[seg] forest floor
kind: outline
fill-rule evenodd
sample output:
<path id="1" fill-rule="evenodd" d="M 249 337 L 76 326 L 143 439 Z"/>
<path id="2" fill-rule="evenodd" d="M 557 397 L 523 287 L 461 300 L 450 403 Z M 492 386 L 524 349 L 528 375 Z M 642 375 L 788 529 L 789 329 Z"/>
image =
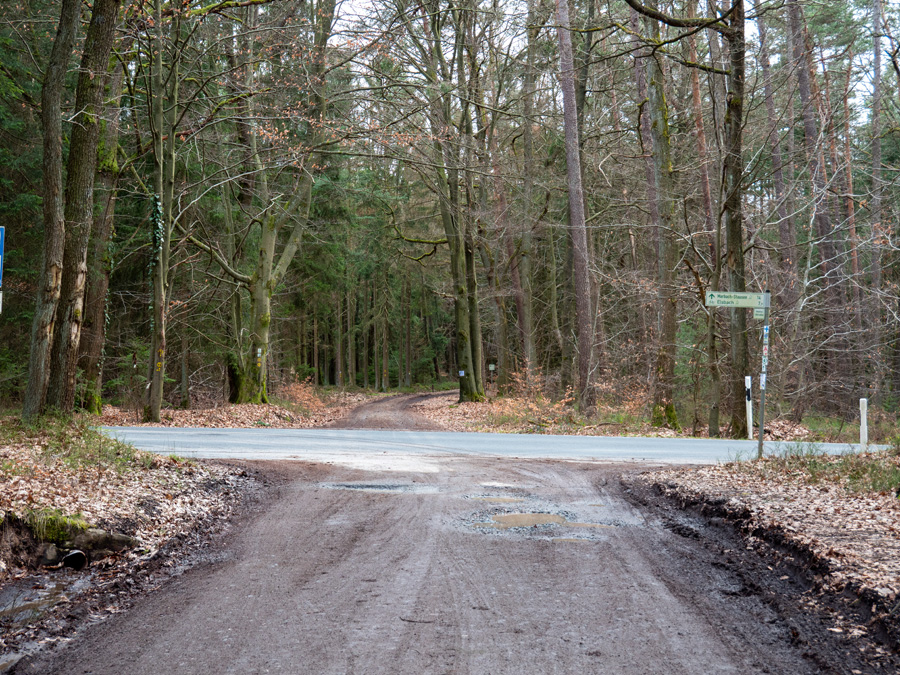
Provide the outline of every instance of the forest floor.
<path id="1" fill-rule="evenodd" d="M 76 628 L 123 611 L 138 596 L 205 559 L 211 541 L 238 512 L 254 512 L 285 479 L 282 471 L 249 464 L 186 461 L 146 455 L 126 448 L 74 442 L 65 434 L 91 436 L 81 421 L 71 430 L 28 431 L 10 418 L 0 420 L 0 507 L 6 514 L 0 558 L 0 647 L 13 663 L 20 655 L 69 638 Z M 762 555 L 763 571 L 801 585 L 795 611 L 816 616 L 845 648 L 864 648 L 865 658 L 850 669 L 837 668 L 834 672 L 871 672 L 865 665 L 892 662 L 900 632 L 900 504 L 893 491 L 900 482 L 900 458 L 891 453 L 869 453 L 851 461 L 817 456 L 812 446 L 798 446 L 800 453 L 762 461 L 620 473 L 639 507 L 665 512 L 671 531 L 691 540 L 720 527 L 738 533 L 743 551 Z M 552 405 L 520 401 L 512 411 L 489 404 L 455 404 L 456 394 L 381 397 L 347 394 L 312 400 L 304 389 L 282 406 L 234 406 L 205 411 L 165 411 L 164 424 L 180 426 L 272 426 L 512 431 L 523 411 L 545 424 L 536 428 L 543 432 L 573 423 Z M 90 582 L 71 570 L 36 570 L 23 562 L 29 552 L 34 559 L 35 544 L 22 535 L 10 527 L 10 512 L 22 518 L 51 509 L 80 514 L 90 523 L 138 536 L 141 547 L 103 559 L 89 567 Z M 134 413 L 105 408 L 101 424 L 134 424 Z M 516 432 L 535 431 L 535 425 L 527 422 Z M 593 433 L 614 426 L 601 424 Z"/>

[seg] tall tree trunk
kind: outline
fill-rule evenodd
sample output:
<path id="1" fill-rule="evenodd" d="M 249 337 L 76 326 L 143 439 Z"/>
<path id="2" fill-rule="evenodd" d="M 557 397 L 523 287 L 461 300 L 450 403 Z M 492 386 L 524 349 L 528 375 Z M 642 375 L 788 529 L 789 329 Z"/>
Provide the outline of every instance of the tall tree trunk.
<path id="1" fill-rule="evenodd" d="M 677 295 L 675 285 L 675 266 L 676 256 L 674 236 L 675 214 L 675 188 L 671 155 L 667 104 L 665 94 L 664 72 L 656 54 L 646 59 L 648 79 L 648 103 L 653 151 L 653 172 L 658 202 L 659 228 L 657 239 L 657 296 L 658 338 L 653 415 L 653 423 L 658 426 L 667 425 L 675 429 L 679 428 L 674 399 L 677 317 Z M 651 37 L 654 42 L 661 41 L 658 21 L 649 20 Z"/>
<path id="2" fill-rule="evenodd" d="M 370 345 L 371 317 L 369 299 L 369 281 L 365 280 L 362 288 L 363 306 L 362 345 L 363 388 L 367 390 L 370 384 L 369 375 L 369 361 Z"/>
<path id="3" fill-rule="evenodd" d="M 346 341 L 347 345 L 346 384 L 352 387 L 357 387 L 357 349 L 356 312 L 357 294 L 355 290 L 348 290 L 346 293 L 347 317 L 347 324 Z"/>
<path id="4" fill-rule="evenodd" d="M 581 405 L 586 409 L 594 406 L 594 396 L 591 379 L 591 360 L 593 349 L 590 270 L 580 159 L 580 149 L 574 76 L 574 62 L 567 0 L 556 0 L 558 23 L 557 31 L 560 51 L 560 69 L 559 78 L 563 95 L 563 102 L 569 213 L 569 223 L 574 259 L 573 263 L 576 316 L 578 395 Z"/>
<path id="5" fill-rule="evenodd" d="M 858 340 L 862 339 L 863 334 L 862 319 L 862 308 L 860 267 L 858 249 L 859 242 L 856 221 L 853 174 L 852 167 L 850 113 L 849 102 L 853 65 L 852 58 L 848 65 L 843 104 L 844 122 L 844 182 L 846 190 L 845 198 L 850 244 L 850 248 L 854 328 L 858 336 Z"/>
<path id="6" fill-rule="evenodd" d="M 635 51 L 634 73 L 636 96 L 639 103 L 639 114 L 638 125 L 640 140 L 640 151 L 643 158 L 647 208 L 649 216 L 649 239 L 655 248 L 660 230 L 659 202 L 654 171 L 654 163 L 652 147 L 652 130 L 647 98 L 647 70 L 643 65 L 642 58 L 638 58 L 639 52 Z M 632 45 L 635 50 L 641 45 L 640 37 L 641 31 L 638 12 L 632 7 L 630 14 L 630 26 L 633 34 Z M 653 338 L 648 334 L 652 319 L 642 308 L 641 313 L 641 334 L 639 339 L 645 343 Z M 642 273 L 647 274 L 647 270 L 641 270 Z"/>
<path id="7" fill-rule="evenodd" d="M 882 70 L 882 36 L 884 32 L 884 23 L 881 0 L 873 0 L 872 6 L 873 50 L 873 88 L 870 118 L 872 177 L 870 237 L 875 241 L 880 241 L 888 233 L 883 221 L 883 208 L 882 203 L 884 187 L 882 160 L 882 150 L 881 101 L 883 93 Z M 875 295 L 882 291 L 882 246 L 875 244 L 872 253 L 872 275 L 871 284 Z M 878 302 L 867 313 L 867 319 L 878 333 L 875 337 L 875 343 L 879 345 L 886 336 L 882 337 L 882 320 Z M 896 357 L 892 377 L 892 387 L 894 395 L 900 394 L 900 371 L 896 367 L 900 357 Z M 900 330 L 894 337 L 896 353 L 900 354 Z M 875 388 L 876 397 L 881 388 L 881 383 L 876 381 Z"/>
<path id="8" fill-rule="evenodd" d="M 314 384 L 317 388 L 320 384 L 320 375 L 319 352 L 318 320 L 319 319 L 315 315 L 313 321 L 313 337 L 312 348 L 313 358 L 314 380 Z"/>
<path id="9" fill-rule="evenodd" d="M 152 206 L 151 223 L 153 228 L 152 273 L 152 307 L 151 346 L 148 403 L 144 413 L 147 421 L 159 422 L 162 403 L 166 365 L 166 334 L 170 248 L 172 231 L 175 170 L 175 129 L 178 113 L 180 75 L 179 60 L 174 56 L 178 46 L 173 46 L 173 57 L 168 72 L 164 72 L 166 44 L 180 32 L 180 19 L 176 18 L 169 39 L 164 38 L 163 2 L 155 0 L 154 11 L 155 26 L 151 38 L 151 113 L 153 134 L 152 149 L 154 160 L 154 182 L 155 202 Z M 167 110 L 164 105 L 167 100 L 169 105 Z"/>
<path id="10" fill-rule="evenodd" d="M 32 326 L 28 379 L 23 404 L 23 418 L 31 419 L 43 413 L 50 373 L 51 353 L 56 326 L 55 318 L 60 296 L 60 287 L 63 270 L 65 231 L 62 162 L 62 115 L 61 108 L 68 62 L 73 49 L 79 24 L 81 4 L 80 0 L 62 0 L 57 31 L 42 84 L 41 117 L 43 136 L 43 220 L 44 230 L 43 263 Z"/>
<path id="11" fill-rule="evenodd" d="M 709 174 L 709 156 L 707 144 L 700 86 L 699 69 L 691 68 L 692 106 L 695 128 L 703 204 L 705 229 L 708 233 L 707 240 L 709 252 L 710 275 L 709 290 L 718 291 L 721 271 L 720 245 L 721 241 L 721 222 L 713 205 Z M 710 437 L 720 436 L 720 425 L 719 421 L 721 390 L 721 378 L 719 369 L 716 327 L 716 311 L 713 306 L 707 309 L 706 344 L 710 378 L 708 433 Z M 694 36 L 688 37 L 689 57 L 690 62 L 697 62 L 698 58 Z M 694 1 L 688 3 L 689 16 L 694 17 Z"/>
<path id="12" fill-rule="evenodd" d="M 406 366 L 404 383 L 407 388 L 412 387 L 412 356 L 413 352 L 412 345 L 412 315 L 411 304 L 412 300 L 411 279 L 407 271 L 405 278 L 406 287 L 405 318 L 405 339 L 406 355 L 405 362 Z"/>
<path id="13" fill-rule="evenodd" d="M 107 91 L 110 98 L 104 107 L 95 191 L 99 197 L 95 208 L 88 268 L 88 278 L 84 305 L 85 315 L 81 341 L 81 350 L 84 366 L 85 397 L 84 406 L 91 413 L 100 414 L 103 358 L 106 332 L 107 300 L 111 264 L 109 246 L 113 228 L 119 171 L 117 160 L 121 94 L 124 78 L 124 66 L 114 59 L 108 82 Z"/>
<path id="14" fill-rule="evenodd" d="M 105 85 L 114 38 L 120 0 L 95 0 L 86 36 L 76 92 L 75 114 L 70 141 L 66 172 L 65 209 L 66 228 L 60 302 L 57 309 L 57 324 L 52 355 L 52 368 L 47 403 L 67 413 L 74 409 L 79 346 L 84 315 L 84 296 L 87 277 L 87 253 L 93 219 L 94 198 L 93 194 Z"/>
<path id="15" fill-rule="evenodd" d="M 515 267 L 521 289 L 521 308 L 517 307 L 523 343 L 523 353 L 525 361 L 526 379 L 530 381 L 537 366 L 537 352 L 535 343 L 533 309 L 533 276 L 532 269 L 533 247 L 533 232 L 536 225 L 533 219 L 534 175 L 534 142 L 533 138 L 535 81 L 535 45 L 539 30 L 536 25 L 537 17 L 535 7 L 537 0 L 528 0 L 526 59 L 523 88 L 523 108 L 524 198 L 525 208 L 524 223 L 519 244 L 519 257 Z M 499 184 L 499 175 L 494 181 Z"/>
<path id="16" fill-rule="evenodd" d="M 337 387 L 343 387 L 346 368 L 344 361 L 343 319 L 342 294 L 338 292 L 333 295 L 336 304 L 334 317 L 335 321 L 334 341 L 335 357 L 335 383 Z"/>
<path id="17" fill-rule="evenodd" d="M 387 392 L 390 387 L 389 360 L 389 326 L 387 313 L 387 299 L 385 296 L 381 319 L 381 359 L 382 375 L 381 377 L 382 391 Z"/>
<path id="18" fill-rule="evenodd" d="M 724 139 L 724 210 L 729 291 L 746 292 L 743 241 L 742 187 L 743 173 L 742 140 L 743 122 L 743 101 L 745 90 L 745 22 L 743 0 L 733 0 L 729 20 L 729 31 L 726 36 L 729 48 L 730 70 L 726 100 Z M 744 376 L 749 372 L 748 340 L 745 309 L 731 310 L 730 334 L 731 340 L 732 390 L 731 394 L 732 416 L 732 434 L 734 438 L 744 438 L 748 435 L 744 401 L 745 397 Z"/>

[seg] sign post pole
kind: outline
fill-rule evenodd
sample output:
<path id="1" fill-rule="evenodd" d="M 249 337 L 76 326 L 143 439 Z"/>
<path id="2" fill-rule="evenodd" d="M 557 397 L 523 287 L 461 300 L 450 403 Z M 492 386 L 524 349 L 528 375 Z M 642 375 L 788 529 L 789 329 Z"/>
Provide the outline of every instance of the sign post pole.
<path id="1" fill-rule="evenodd" d="M 859 398 L 860 410 L 860 445 L 865 449 L 868 444 L 867 412 L 867 398 Z"/>
<path id="2" fill-rule="evenodd" d="M 758 459 L 762 459 L 763 455 L 764 422 L 765 418 L 765 404 L 766 382 L 769 346 L 770 323 L 769 325 L 770 302 L 770 291 L 765 291 L 763 338 L 760 383 L 760 398 L 759 421 Z"/>
<path id="3" fill-rule="evenodd" d="M 771 301 L 771 295 L 768 290 L 763 293 L 707 291 L 706 293 L 706 306 L 711 307 L 715 306 L 737 308 L 752 308 L 754 312 L 754 318 L 759 318 L 759 313 L 764 320 L 763 335 L 763 347 L 760 384 L 759 432 L 758 459 L 763 457 L 763 448 L 766 378 L 769 347 L 769 317 Z M 748 393 L 748 435 L 752 440 L 752 411 Z"/>

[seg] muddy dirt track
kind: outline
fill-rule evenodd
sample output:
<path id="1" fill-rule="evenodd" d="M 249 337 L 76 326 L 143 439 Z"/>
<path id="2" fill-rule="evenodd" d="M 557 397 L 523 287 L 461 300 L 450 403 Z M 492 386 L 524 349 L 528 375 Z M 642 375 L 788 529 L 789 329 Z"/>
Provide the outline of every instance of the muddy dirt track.
<path id="1" fill-rule="evenodd" d="M 136 603 L 132 609 L 90 628 L 67 648 L 18 665 L 16 673 L 176 674 L 187 673 L 800 673 L 871 671 L 811 617 L 792 616 L 783 599 L 804 590 L 788 581 L 748 579 L 749 555 L 740 543 L 699 523 L 675 521 L 659 509 L 641 506 L 622 476 L 635 468 L 623 465 L 459 457 L 413 458 L 373 472 L 343 466 L 284 462 L 266 467 L 282 479 L 264 508 L 246 516 L 204 561 Z"/>

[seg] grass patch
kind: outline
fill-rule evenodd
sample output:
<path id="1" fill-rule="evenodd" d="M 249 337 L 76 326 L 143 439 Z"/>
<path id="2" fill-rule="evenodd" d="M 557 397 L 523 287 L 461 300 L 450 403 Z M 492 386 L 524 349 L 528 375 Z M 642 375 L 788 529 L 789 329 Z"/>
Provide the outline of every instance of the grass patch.
<path id="1" fill-rule="evenodd" d="M 884 451 L 833 455 L 823 454 L 815 443 L 796 443 L 777 455 L 769 456 L 759 461 L 747 462 L 740 465 L 745 470 L 767 479 L 792 479 L 808 484 L 827 484 L 840 486 L 852 493 L 897 493 L 900 488 L 900 454 L 894 449 Z"/>
<path id="2" fill-rule="evenodd" d="M 68 517 L 57 509 L 28 510 L 25 515 L 24 520 L 38 540 L 63 545 L 82 532 L 87 530 L 90 526 L 79 513 Z"/>
<path id="3" fill-rule="evenodd" d="M 73 469 L 96 468 L 110 468 L 120 472 L 137 469 L 148 469 L 156 466 L 157 458 L 152 453 L 142 452 L 130 445 L 107 436 L 89 422 L 87 418 L 56 415 L 47 415 L 28 423 L 12 418 L 3 419 L 0 445 L 31 444 L 40 447 L 40 453 L 46 461 L 60 461 Z M 5 470 L 6 466 L 0 466 L 0 470 Z"/>

